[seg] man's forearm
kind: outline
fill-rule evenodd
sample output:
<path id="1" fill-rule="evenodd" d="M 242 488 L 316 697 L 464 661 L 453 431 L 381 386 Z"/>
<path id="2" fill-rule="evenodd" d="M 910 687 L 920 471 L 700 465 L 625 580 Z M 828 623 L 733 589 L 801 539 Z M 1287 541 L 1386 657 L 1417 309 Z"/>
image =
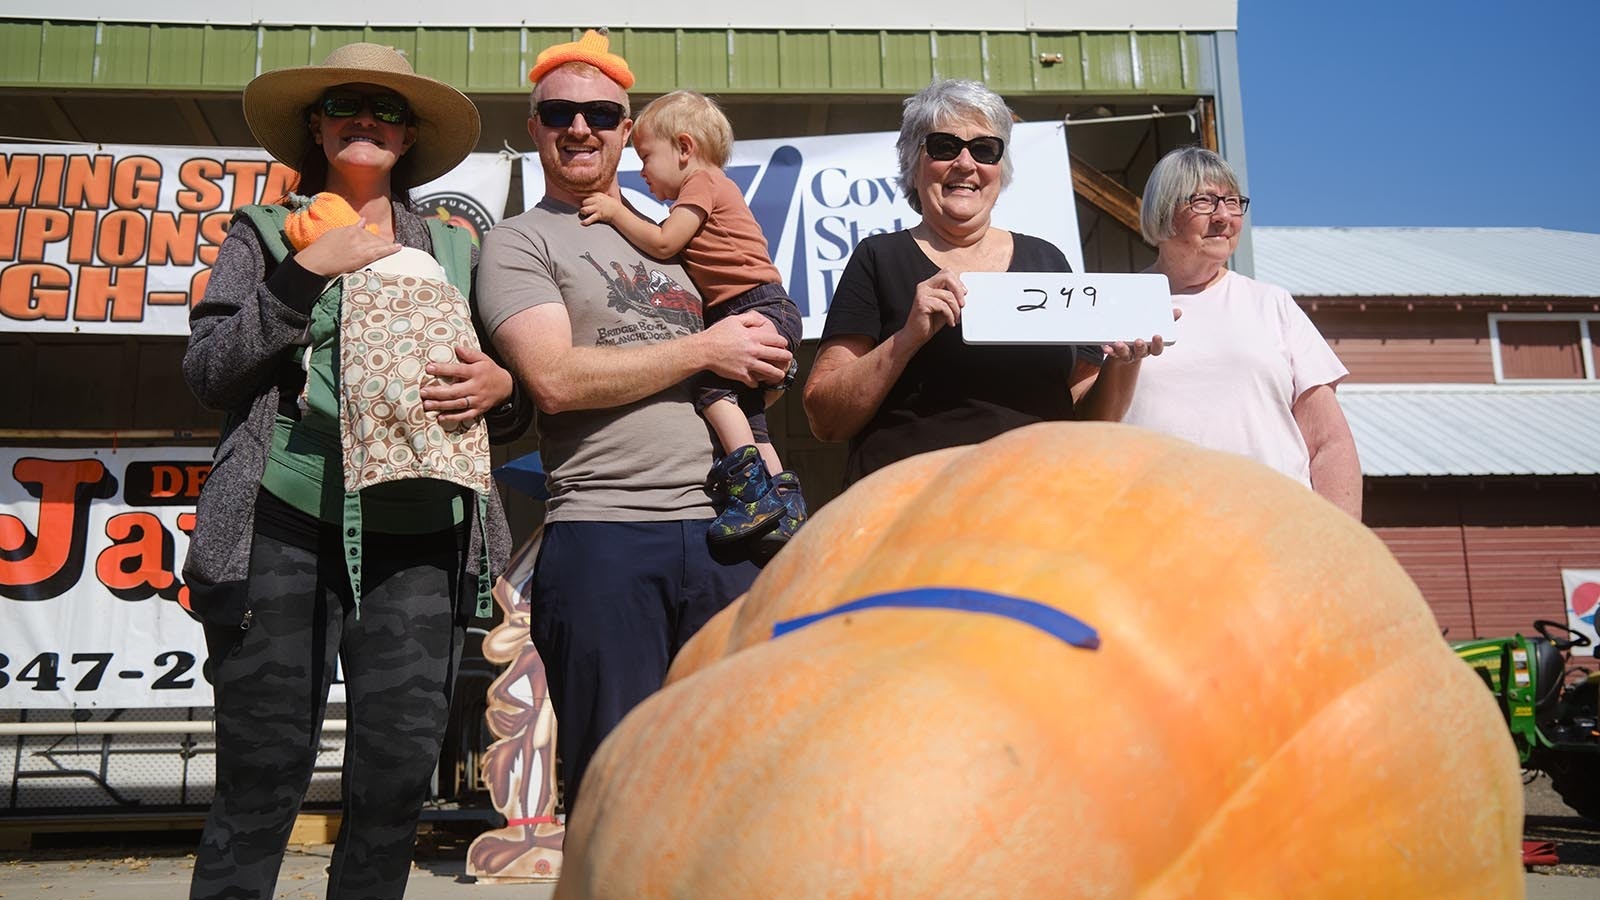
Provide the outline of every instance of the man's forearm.
<path id="1" fill-rule="evenodd" d="M 650 397 L 682 382 L 705 367 L 699 332 L 669 341 L 620 347 L 549 347 L 541 353 L 537 343 L 527 332 L 532 324 L 511 319 L 496 332 L 496 340 L 521 383 L 527 386 L 541 412 L 551 413 L 622 406 Z"/>

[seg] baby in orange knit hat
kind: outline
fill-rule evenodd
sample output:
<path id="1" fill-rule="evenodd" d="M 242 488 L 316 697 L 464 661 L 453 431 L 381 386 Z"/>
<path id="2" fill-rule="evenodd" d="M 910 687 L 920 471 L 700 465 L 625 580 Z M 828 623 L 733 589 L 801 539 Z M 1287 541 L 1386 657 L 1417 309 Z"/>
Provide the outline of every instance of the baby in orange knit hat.
<path id="1" fill-rule="evenodd" d="M 324 192 L 308 197 L 291 193 L 287 199 L 291 210 L 284 223 L 284 232 L 295 251 L 301 251 L 330 230 L 361 223 L 360 217 L 343 197 L 334 192 Z M 443 281 L 446 277 L 443 267 L 429 254 L 416 248 L 402 247 L 399 251 L 363 267 L 380 273 L 415 276 Z M 366 223 L 365 228 L 374 234 L 378 234 L 378 225 Z"/>

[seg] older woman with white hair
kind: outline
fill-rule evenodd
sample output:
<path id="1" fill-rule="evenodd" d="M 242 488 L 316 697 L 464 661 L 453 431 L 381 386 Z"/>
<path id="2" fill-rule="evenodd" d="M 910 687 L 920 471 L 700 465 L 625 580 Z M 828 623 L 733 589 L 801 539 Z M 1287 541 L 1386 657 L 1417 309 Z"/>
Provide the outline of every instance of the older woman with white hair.
<path id="1" fill-rule="evenodd" d="M 990 218 L 997 198 L 1012 176 L 1012 160 L 1005 154 L 1014 116 L 1002 99 L 977 81 L 937 81 L 906 101 L 899 139 L 900 183 L 909 204 L 923 219 L 911 229 L 868 237 L 856 247 L 840 279 L 828 311 L 818 356 L 804 391 L 804 405 L 813 432 L 821 441 L 850 441 L 846 484 L 900 459 L 936 449 L 980 442 L 1016 427 L 1041 421 L 1080 418 L 1118 420 L 1131 398 L 1141 358 L 1162 352 L 1162 338 L 1094 347 L 1020 347 L 968 346 L 961 341 L 960 324 L 966 290 L 959 277 L 964 272 L 1064 272 L 1070 270 L 1063 252 L 1044 240 L 994 227 Z"/>
<path id="2" fill-rule="evenodd" d="M 1287 290 L 1234 273 L 1226 264 L 1236 248 L 1248 203 L 1230 166 L 1214 152 L 1196 146 L 1172 150 L 1157 163 L 1146 185 L 1141 214 L 1142 236 L 1158 249 L 1158 259 L 1149 270 L 1167 276 L 1176 307 L 1183 311 L 1183 338 L 1165 357 L 1144 367 L 1125 422 L 1175 435 L 1203 446 L 1247 455 L 1305 484 L 1355 518 L 1361 515 L 1361 476 L 1354 440 L 1335 395 L 1335 386 L 1349 373 Z"/>

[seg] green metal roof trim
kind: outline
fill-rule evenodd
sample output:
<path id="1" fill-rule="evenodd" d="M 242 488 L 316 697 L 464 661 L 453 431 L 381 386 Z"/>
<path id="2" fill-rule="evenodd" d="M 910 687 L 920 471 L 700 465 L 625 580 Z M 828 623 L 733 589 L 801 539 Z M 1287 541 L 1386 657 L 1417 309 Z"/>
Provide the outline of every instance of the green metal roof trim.
<path id="1" fill-rule="evenodd" d="M 935 77 L 972 78 L 1008 94 L 1200 95 L 1212 92 L 1203 77 L 1202 52 L 1213 35 L 1176 32 L 1056 33 L 978 32 L 894 32 L 623 29 L 612 32 L 613 49 L 628 56 L 637 76 L 636 92 L 657 93 L 685 87 L 710 92 L 765 94 L 800 93 L 901 94 L 919 89 Z M 319 62 L 334 47 L 360 39 L 405 49 L 419 71 L 471 93 L 519 93 L 527 89 L 526 74 L 540 49 L 577 38 L 577 30 L 513 28 L 348 28 L 131 24 L 0 19 L 0 87 L 236 91 L 260 71 Z M 1061 62 L 1040 62 L 1059 53 Z"/>

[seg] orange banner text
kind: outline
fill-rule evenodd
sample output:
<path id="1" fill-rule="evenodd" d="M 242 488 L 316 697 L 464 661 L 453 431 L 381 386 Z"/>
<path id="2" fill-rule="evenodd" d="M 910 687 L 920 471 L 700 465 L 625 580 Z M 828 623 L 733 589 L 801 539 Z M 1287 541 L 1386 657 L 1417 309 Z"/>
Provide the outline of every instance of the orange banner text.
<path id="1" fill-rule="evenodd" d="M 152 308 L 179 307 L 185 310 L 200 299 L 234 211 L 248 204 L 280 200 L 295 182 L 295 173 L 285 165 L 263 158 L 220 158 L 178 148 L 130 148 L 124 152 L 17 152 L 0 154 L 0 322 L 142 323 Z M 260 157 L 260 151 L 237 151 Z"/>

